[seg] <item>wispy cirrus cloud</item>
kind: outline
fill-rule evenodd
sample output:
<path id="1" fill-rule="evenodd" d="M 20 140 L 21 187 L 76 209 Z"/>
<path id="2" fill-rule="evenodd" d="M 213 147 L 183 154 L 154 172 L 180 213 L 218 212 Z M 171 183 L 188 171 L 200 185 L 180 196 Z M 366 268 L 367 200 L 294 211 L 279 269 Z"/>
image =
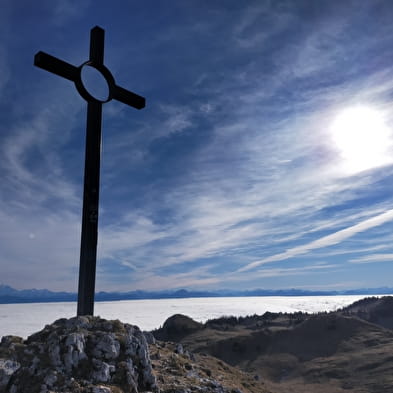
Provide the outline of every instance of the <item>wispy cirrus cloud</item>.
<path id="1" fill-rule="evenodd" d="M 28 92 L 36 98 L 22 106 L 18 105 L 9 113 L 6 126 L 10 132 L 2 134 L 0 148 L 2 159 L 0 163 L 0 177 L 2 184 L 0 195 L 0 219 L 3 229 L 0 237 L 2 280 L 14 286 L 24 288 L 28 285 L 32 287 L 69 290 L 76 290 L 79 254 L 82 186 L 75 178 L 74 169 L 79 170 L 78 163 L 83 163 L 82 152 L 79 160 L 70 160 L 76 156 L 79 149 L 83 151 L 83 144 L 75 149 L 69 149 L 69 143 L 73 136 L 75 123 L 79 121 L 79 103 L 70 98 L 72 92 L 59 92 L 55 85 L 51 90 L 45 81 L 37 91 Z M 83 167 L 76 179 L 82 177 Z"/>
<path id="2" fill-rule="evenodd" d="M 328 274 L 331 274 L 332 270 L 341 267 L 337 264 L 320 263 L 316 264 L 313 264 L 305 266 L 290 268 L 273 268 L 261 269 L 258 271 L 252 273 L 258 278 L 277 277 L 294 276 L 299 275 L 312 274 L 316 272 L 324 271 Z M 250 279 L 250 277 L 247 278 Z"/>
<path id="3" fill-rule="evenodd" d="M 239 22 L 235 24 L 233 31 L 233 38 L 236 44 L 242 48 L 249 49 L 256 46 L 261 47 L 264 45 L 269 45 L 269 41 L 273 41 L 276 35 L 286 30 L 295 19 L 290 6 L 285 9 L 277 9 L 275 3 L 266 3 L 255 5 L 250 5 L 244 9 L 240 18 Z"/>
<path id="4" fill-rule="evenodd" d="M 368 14 L 374 15 L 384 0 L 375 5 L 329 4 L 311 6 L 307 3 L 257 2 L 226 5 L 175 2 L 159 11 L 145 3 L 135 8 L 136 20 L 132 24 L 118 5 L 112 8 L 113 20 L 98 7 L 68 1 L 42 8 L 42 14 L 54 16 L 47 29 L 42 24 L 28 37 L 35 50 L 43 49 L 77 65 L 86 58 L 88 46 L 87 22 L 98 15 L 97 21 L 107 21 L 107 64 L 121 84 L 147 96 L 147 110 L 137 111 L 111 103 L 105 106 L 104 121 L 98 279 L 99 289 L 134 284 L 140 287 L 225 285 L 225 280 L 239 286 L 247 286 L 254 277 L 265 284 L 269 277 L 289 276 L 296 283 L 340 269 L 340 262 L 347 269 L 354 265 L 343 262 L 379 252 L 391 254 L 388 232 L 392 219 L 391 189 L 392 167 L 387 166 L 352 175 L 346 173 L 329 131 L 329 125 L 340 110 L 359 102 L 381 109 L 390 125 L 393 118 L 390 102 L 393 83 L 390 54 L 387 44 L 393 36 L 391 23 L 373 24 L 375 34 L 369 35 L 363 27 Z M 6 122 L 2 122 L 0 212 L 13 234 L 0 239 L 3 261 L 12 261 L 14 278 L 24 268 L 23 259 L 28 260 L 31 250 L 36 260 L 55 260 L 54 246 L 44 255 L 45 246 L 38 240 L 46 236 L 51 245 L 59 243 L 58 270 L 52 272 L 55 282 L 73 282 L 79 245 L 85 113 L 83 100 L 78 101 L 72 84 L 36 69 L 24 57 L 21 62 L 15 48 L 6 44 L 5 70 L 18 72 L 8 64 L 23 65 L 14 94 L 16 99 L 2 104 L 1 111 Z M 25 239 L 18 252 L 12 251 L 18 242 L 18 233 Z M 389 22 L 387 5 L 379 18 Z M 269 262 L 276 264 L 267 268 L 263 265 Z"/>
<path id="5" fill-rule="evenodd" d="M 239 272 L 250 270 L 263 264 L 287 259 L 295 256 L 304 254 L 316 249 L 322 248 L 337 244 L 360 232 L 362 232 L 374 227 L 382 225 L 389 221 L 393 220 L 393 209 L 376 216 L 368 219 L 352 226 L 323 237 L 306 244 L 298 246 L 279 254 L 274 255 L 264 259 L 249 264 L 239 270 Z"/>
<path id="6" fill-rule="evenodd" d="M 359 264 L 375 263 L 384 262 L 392 262 L 393 260 L 393 253 L 390 253 L 386 254 L 369 254 L 365 256 L 357 258 L 350 259 L 348 263 Z"/>
<path id="7" fill-rule="evenodd" d="M 295 131 L 290 123 L 269 123 L 269 127 L 276 127 L 279 133 L 260 136 L 258 132 L 258 120 L 245 126 L 243 118 L 233 116 L 231 126 L 216 124 L 216 134 L 207 147 L 199 151 L 193 167 L 188 168 L 188 183 L 178 183 L 174 189 L 165 191 L 164 206 L 176 206 L 176 211 L 172 211 L 171 224 L 161 228 L 162 242 L 154 243 L 154 235 L 142 247 L 132 250 L 135 270 L 144 266 L 152 271 L 159 266 L 184 265 L 180 268 L 191 272 L 198 259 L 237 255 L 237 264 L 253 269 L 249 259 L 258 248 L 268 255 L 267 245 L 276 244 L 278 250 L 281 242 L 286 249 L 285 239 L 305 241 L 310 234 L 325 231 L 338 232 L 291 249 L 287 252 L 270 255 L 263 262 L 278 262 L 330 246 L 340 244 L 357 233 L 373 228 L 391 220 L 390 214 L 381 206 L 371 211 L 360 211 L 355 209 L 325 218 L 318 217 L 324 210 L 352 200 L 360 189 L 374 183 L 376 178 L 368 174 L 354 178 L 344 178 L 329 161 L 322 160 L 315 166 L 308 165 L 306 157 L 313 152 L 320 142 L 330 144 L 320 137 L 326 135 L 325 131 L 294 143 L 294 137 L 299 137 L 299 131 L 304 134 L 308 131 L 304 124 L 311 128 L 316 125 L 305 115 L 299 120 Z M 224 171 L 226 159 L 233 164 L 230 176 Z M 268 151 L 279 152 L 278 158 Z M 242 133 L 248 137 L 243 139 L 238 138 Z M 352 225 L 360 220 L 365 223 Z M 342 225 L 350 225 L 345 230 Z M 126 245 L 123 252 L 128 253 Z M 295 275 L 296 268 L 290 273 Z M 331 91 L 332 99 L 336 95 Z M 250 255 L 245 257 L 246 250 Z M 379 218 L 373 219 L 372 214 Z M 238 272 L 244 271 L 239 267 Z"/>
<path id="8" fill-rule="evenodd" d="M 360 220 L 368 220 L 373 215 L 382 215 L 387 210 L 383 206 L 367 211 L 352 210 L 331 215 L 327 218 L 317 217 L 323 210 L 352 199 L 359 189 L 374 181 L 370 176 L 341 180 L 334 171 L 326 170 L 325 174 L 321 176 L 322 166 L 316 166 L 312 169 L 303 164 L 294 167 L 292 163 L 301 160 L 304 151 L 298 145 L 291 151 L 289 141 L 285 148 L 289 150 L 282 156 L 291 157 L 289 165 L 264 152 L 263 141 L 269 147 L 279 143 L 280 135 L 267 136 L 272 140 L 260 141 L 259 135 L 255 133 L 255 138 L 232 146 L 231 137 L 244 131 L 244 124 L 234 123 L 227 133 L 224 127 L 217 127 L 217 135 L 195 161 L 195 167 L 189 168 L 187 183 L 180 183 L 172 190 L 165 190 L 164 206 L 171 211 L 171 222 L 163 226 L 154 223 L 156 234 L 147 234 L 146 241 L 135 248 L 127 247 L 127 239 L 133 244 L 132 231 L 145 230 L 137 225 L 128 234 L 126 226 L 119 237 L 124 240 L 123 253 L 133 255 L 131 259 L 137 261 L 134 267 L 144 265 L 153 270 L 158 266 L 180 265 L 188 262 L 191 268 L 198 259 L 226 255 L 231 256 L 240 250 L 254 252 L 257 247 L 261 248 L 274 244 L 278 246 L 287 240 L 299 240 L 315 232 L 340 230 L 344 226 Z M 324 238 L 304 247 L 295 248 L 294 253 L 280 254 L 278 261 L 341 242 L 352 235 L 343 231 L 338 235 Z M 231 176 L 227 176 L 220 164 L 227 153 L 234 166 Z M 238 264 L 248 263 L 249 259 L 238 253 Z M 145 206 L 144 212 L 152 217 L 151 207 Z M 353 233 L 368 229 L 355 227 Z M 115 238 L 119 235 L 115 229 L 110 237 Z M 162 242 L 155 243 L 157 232 Z M 175 211 L 169 207 L 177 206 Z M 210 186 L 214 178 L 214 187 Z M 262 149 L 257 148 L 262 143 Z"/>

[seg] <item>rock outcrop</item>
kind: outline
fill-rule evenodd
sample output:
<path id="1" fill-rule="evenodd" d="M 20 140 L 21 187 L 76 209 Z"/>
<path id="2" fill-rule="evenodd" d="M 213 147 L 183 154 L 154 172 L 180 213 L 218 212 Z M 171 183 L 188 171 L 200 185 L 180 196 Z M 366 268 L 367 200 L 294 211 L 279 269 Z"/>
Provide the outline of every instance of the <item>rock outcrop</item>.
<path id="1" fill-rule="evenodd" d="M 148 346 L 145 336 L 138 327 L 116 321 L 108 321 L 97 317 L 85 316 L 68 319 L 60 319 L 24 340 L 19 337 L 9 336 L 3 337 L 0 346 L 0 393 L 72 393 L 116 393 L 129 392 L 136 393 L 145 391 L 159 392 L 150 359 Z"/>

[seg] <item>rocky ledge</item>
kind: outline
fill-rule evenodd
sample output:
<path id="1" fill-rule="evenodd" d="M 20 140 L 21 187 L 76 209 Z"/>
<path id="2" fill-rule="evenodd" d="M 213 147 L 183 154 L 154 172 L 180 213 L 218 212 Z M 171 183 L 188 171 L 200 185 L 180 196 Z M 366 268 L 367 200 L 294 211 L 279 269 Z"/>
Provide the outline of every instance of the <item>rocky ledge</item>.
<path id="1" fill-rule="evenodd" d="M 89 316 L 58 320 L 47 326 L 41 331 L 32 335 L 25 341 L 21 337 L 9 336 L 3 337 L 0 346 L 0 393 L 6 392 L 13 393 L 71 393 L 112 393 L 149 391 L 154 392 L 159 391 L 152 369 L 146 337 L 138 327 L 116 321 L 109 321 L 96 317 Z"/>

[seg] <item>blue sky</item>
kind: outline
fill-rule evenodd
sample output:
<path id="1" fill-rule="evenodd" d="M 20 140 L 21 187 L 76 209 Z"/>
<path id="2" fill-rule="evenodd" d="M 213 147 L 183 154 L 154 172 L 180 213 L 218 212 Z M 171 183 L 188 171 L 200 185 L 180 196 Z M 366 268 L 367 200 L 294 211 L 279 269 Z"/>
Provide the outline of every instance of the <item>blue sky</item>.
<path id="1" fill-rule="evenodd" d="M 119 85 L 147 97 L 147 106 L 141 112 L 114 101 L 104 105 L 98 257 L 96 290 L 176 289 L 267 288 L 341 289 L 392 286 L 393 234 L 393 5 L 390 0 L 350 1 L 274 1 L 154 0 L 138 1 L 38 0 L 34 2 L 3 0 L 0 18 L 0 226 L 0 282 L 16 287 L 76 291 L 78 278 L 86 106 L 72 83 L 33 66 L 33 56 L 39 49 L 77 66 L 88 59 L 89 31 L 97 24 L 106 30 L 105 63 Z"/>

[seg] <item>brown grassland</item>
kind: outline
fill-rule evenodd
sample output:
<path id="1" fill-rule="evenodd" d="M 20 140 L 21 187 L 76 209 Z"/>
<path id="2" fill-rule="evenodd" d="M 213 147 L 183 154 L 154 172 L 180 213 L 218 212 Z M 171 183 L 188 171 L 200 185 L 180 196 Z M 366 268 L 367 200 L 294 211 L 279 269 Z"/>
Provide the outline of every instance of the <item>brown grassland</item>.
<path id="1" fill-rule="evenodd" d="M 303 313 L 288 314 L 278 313 L 266 313 L 262 316 L 252 316 L 243 318 L 225 317 L 200 324 L 185 316 L 176 315 L 168 319 L 161 328 L 153 332 L 158 340 L 181 343 L 185 349 L 196 354 L 208 368 L 231 386 L 237 385 L 243 392 L 312 393 L 372 393 L 393 392 L 393 297 L 368 298 L 336 312 L 311 315 Z M 171 345 L 158 342 L 156 345 Z"/>

